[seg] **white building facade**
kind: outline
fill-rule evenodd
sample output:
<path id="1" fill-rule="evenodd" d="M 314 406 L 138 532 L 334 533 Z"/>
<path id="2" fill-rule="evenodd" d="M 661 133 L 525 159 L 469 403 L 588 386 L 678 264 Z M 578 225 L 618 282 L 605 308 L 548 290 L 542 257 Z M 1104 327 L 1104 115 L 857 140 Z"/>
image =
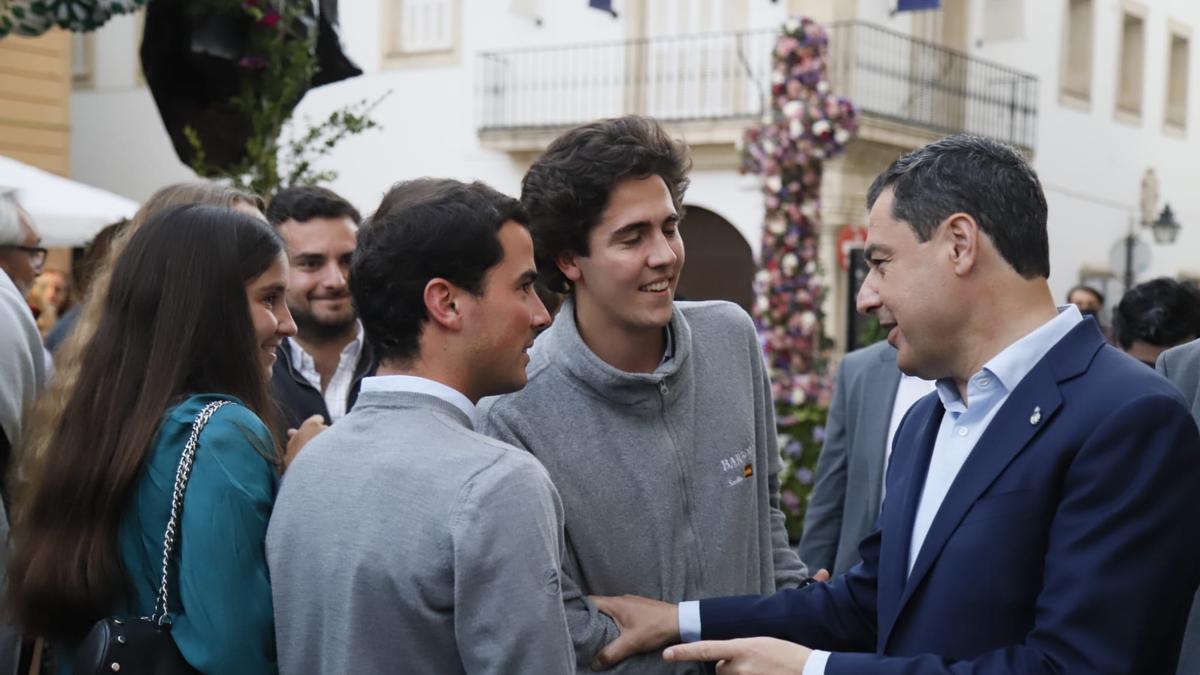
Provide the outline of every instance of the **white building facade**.
<path id="1" fill-rule="evenodd" d="M 864 224 L 863 196 L 870 179 L 899 154 L 947 133 L 963 130 L 995 136 L 1028 152 L 1045 185 L 1050 206 L 1051 286 L 1060 300 L 1073 284 L 1087 279 L 1119 295 L 1121 270 L 1112 268 L 1112 248 L 1121 248 L 1130 228 L 1170 203 L 1182 227 L 1174 244 L 1156 244 L 1147 227 L 1134 226 L 1149 259 L 1138 280 L 1164 275 L 1200 279 L 1200 191 L 1191 186 L 1200 175 L 1200 70 L 1192 65 L 1192 33 L 1200 24 L 1200 3 L 1190 0 L 944 0 L 940 10 L 895 14 L 892 0 L 615 0 L 616 17 L 577 0 L 342 0 L 340 10 L 344 48 L 365 75 L 310 91 L 297 109 L 297 118 L 319 119 L 344 104 L 392 91 L 373 115 L 383 128 L 346 140 L 324 166 L 340 174 L 330 186 L 368 213 L 393 182 L 426 175 L 482 180 L 515 196 L 526 168 L 550 139 L 571 125 L 627 112 L 654 115 L 692 145 L 695 167 L 683 233 L 689 249 L 683 289 L 691 298 L 722 296 L 747 304 L 764 207 L 756 178 L 738 174 L 740 131 L 760 115 L 774 32 L 790 13 L 810 15 L 830 26 L 833 87 L 860 104 L 863 128 L 845 156 L 827 164 L 824 191 L 824 266 L 830 278 L 827 331 L 844 348 L 851 281 L 835 260 L 833 237 L 840 226 Z M 73 177 L 140 200 L 168 182 L 194 178 L 175 156 L 141 76 L 137 57 L 141 17 L 124 17 L 77 41 L 71 165 Z M 1158 197 L 1143 199 L 1142 182 L 1149 169 L 1156 177 Z"/>

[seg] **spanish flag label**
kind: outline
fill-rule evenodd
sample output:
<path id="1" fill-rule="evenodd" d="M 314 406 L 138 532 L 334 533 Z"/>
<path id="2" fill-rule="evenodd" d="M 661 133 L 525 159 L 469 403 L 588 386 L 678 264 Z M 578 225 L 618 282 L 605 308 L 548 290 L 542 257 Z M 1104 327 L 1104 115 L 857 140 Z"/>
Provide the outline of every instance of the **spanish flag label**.
<path id="1" fill-rule="evenodd" d="M 744 466 L 743 471 L 743 476 L 747 478 L 753 476 L 753 465 L 749 463 Z"/>

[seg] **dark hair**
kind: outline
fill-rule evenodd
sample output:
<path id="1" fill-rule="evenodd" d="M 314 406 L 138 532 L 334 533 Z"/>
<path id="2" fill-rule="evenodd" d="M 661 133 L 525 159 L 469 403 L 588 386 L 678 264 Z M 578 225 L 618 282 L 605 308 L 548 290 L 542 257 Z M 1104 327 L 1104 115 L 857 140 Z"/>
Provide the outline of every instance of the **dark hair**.
<path id="1" fill-rule="evenodd" d="M 662 177 L 681 219 L 684 215 L 682 201 L 688 186 L 691 164 L 686 145 L 672 139 L 656 120 L 637 115 L 599 121 L 577 127 L 559 136 L 533 164 L 522 181 L 521 201 L 529 213 L 531 234 L 534 242 L 540 283 L 552 292 L 569 293 L 572 285 L 557 267 L 556 260 L 563 251 L 588 256 L 588 236 L 602 216 L 614 186 L 628 178 Z"/>
<path id="2" fill-rule="evenodd" d="M 1130 289 L 1125 293 L 1114 311 L 1112 326 L 1114 338 L 1122 348 L 1127 349 L 1137 340 L 1161 347 L 1170 347 L 1200 336 L 1200 293 L 1191 285 L 1164 277 L 1145 282 Z"/>
<path id="3" fill-rule="evenodd" d="M 504 258 L 497 231 L 509 220 L 527 226 L 528 220 L 520 202 L 478 182 L 468 184 L 453 180 L 425 178 L 396 184 L 384 198 L 389 209 L 372 215 L 359 234 L 349 276 L 350 289 L 367 340 L 381 360 L 405 364 L 418 355 L 420 334 L 427 317 L 423 291 L 432 278 L 442 278 L 474 295 L 483 295 L 486 272 Z"/>
<path id="4" fill-rule="evenodd" d="M 1078 291 L 1082 291 L 1093 295 L 1101 306 L 1105 305 L 1105 296 L 1097 289 L 1091 286 L 1084 284 L 1080 284 L 1071 288 L 1066 295 L 1066 302 L 1071 303 L 1071 296 Z"/>
<path id="5" fill-rule="evenodd" d="M 77 640 L 95 620 L 109 613 L 128 586 L 117 541 L 121 520 L 166 410 L 188 393 L 218 392 L 238 397 L 261 418 L 272 420 L 266 375 L 260 360 L 244 285 L 266 271 L 283 250 L 282 240 L 267 224 L 254 217 L 219 207 L 185 204 L 152 216 L 132 237 L 114 266 L 108 294 L 95 300 L 104 304 L 100 325 L 82 353 L 83 366 L 45 454 L 36 461 L 13 528 L 13 554 L 9 568 L 9 596 L 20 624 L 35 634 L 58 639 Z"/>
<path id="6" fill-rule="evenodd" d="M 276 227 L 289 220 L 294 220 L 300 223 L 316 218 L 334 218 L 349 217 L 356 225 L 361 223 L 361 217 L 357 209 L 346 200 L 332 191 L 322 187 L 310 186 L 285 188 L 276 193 L 267 207 L 265 214 L 269 222 Z"/>
<path id="7" fill-rule="evenodd" d="M 72 273 L 75 289 L 78 299 L 82 301 L 86 296 L 92 280 L 98 270 L 108 258 L 114 239 L 120 236 L 130 224 L 129 219 L 124 219 L 107 226 L 100 230 L 87 245 L 81 258 L 72 266 Z"/>
<path id="8" fill-rule="evenodd" d="M 1047 226 L 1047 203 L 1036 173 L 1016 150 L 1002 143 L 979 136 L 957 134 L 943 138 L 899 158 L 874 180 L 868 191 L 866 205 L 870 210 L 884 189 L 893 188 L 893 217 L 909 224 L 919 241 L 928 241 L 946 218 L 960 212 L 972 216 L 1008 263 L 1024 278 L 1048 277 L 1050 272 Z"/>

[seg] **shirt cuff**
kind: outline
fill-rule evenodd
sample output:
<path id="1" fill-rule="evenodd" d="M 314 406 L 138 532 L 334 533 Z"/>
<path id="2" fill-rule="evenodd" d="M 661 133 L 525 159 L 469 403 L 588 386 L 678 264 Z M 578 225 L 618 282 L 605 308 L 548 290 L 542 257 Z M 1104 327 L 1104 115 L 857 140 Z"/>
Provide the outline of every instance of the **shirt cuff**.
<path id="1" fill-rule="evenodd" d="M 827 662 L 830 656 L 830 652 L 818 650 L 813 650 L 805 664 L 802 675 L 824 675 Z"/>
<path id="2" fill-rule="evenodd" d="M 678 619 L 680 639 L 684 644 L 701 640 L 701 623 L 699 601 L 686 601 L 678 604 Z"/>

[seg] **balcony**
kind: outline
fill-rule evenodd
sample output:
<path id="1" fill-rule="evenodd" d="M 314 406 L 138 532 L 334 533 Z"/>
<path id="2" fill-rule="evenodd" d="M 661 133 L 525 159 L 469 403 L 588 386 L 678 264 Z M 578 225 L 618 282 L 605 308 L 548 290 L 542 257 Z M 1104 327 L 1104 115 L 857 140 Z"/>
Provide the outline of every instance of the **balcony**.
<path id="1" fill-rule="evenodd" d="M 762 117 L 769 89 L 772 51 L 778 31 L 763 30 L 664 37 L 626 41 L 486 52 L 478 55 L 478 132 L 485 146 L 512 151 L 537 151 L 562 130 L 593 119 L 636 113 L 653 116 L 683 132 L 692 144 L 736 143 L 745 125 Z M 996 138 L 1031 153 L 1035 142 L 1038 88 L 1036 77 L 865 22 L 847 22 L 830 25 L 830 81 L 834 91 L 855 101 L 862 113 L 862 136 L 885 142 L 915 144 L 950 133 L 964 131 Z"/>

